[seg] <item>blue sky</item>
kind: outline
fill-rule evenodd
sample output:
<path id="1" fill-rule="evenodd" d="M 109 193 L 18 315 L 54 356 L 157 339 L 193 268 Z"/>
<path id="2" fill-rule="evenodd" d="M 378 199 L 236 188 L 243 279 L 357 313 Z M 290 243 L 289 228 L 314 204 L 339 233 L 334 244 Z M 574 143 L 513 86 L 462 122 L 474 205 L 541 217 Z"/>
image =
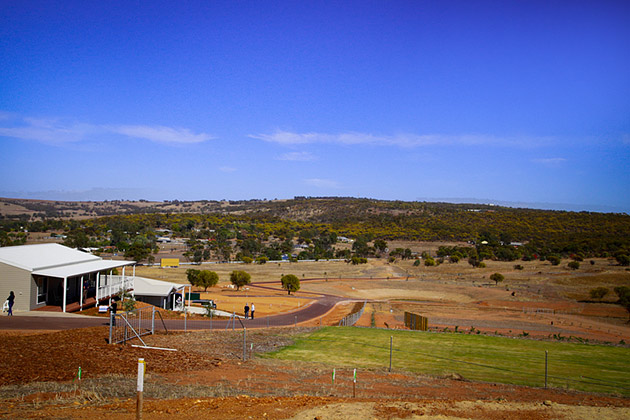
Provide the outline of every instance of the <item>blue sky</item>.
<path id="1" fill-rule="evenodd" d="M 0 196 L 75 200 L 130 199 L 168 200 L 282 198 L 297 196 L 348 196 L 406 200 L 475 200 L 601 211 L 630 211 L 630 1 L 263 1 L 0 1 Z"/>

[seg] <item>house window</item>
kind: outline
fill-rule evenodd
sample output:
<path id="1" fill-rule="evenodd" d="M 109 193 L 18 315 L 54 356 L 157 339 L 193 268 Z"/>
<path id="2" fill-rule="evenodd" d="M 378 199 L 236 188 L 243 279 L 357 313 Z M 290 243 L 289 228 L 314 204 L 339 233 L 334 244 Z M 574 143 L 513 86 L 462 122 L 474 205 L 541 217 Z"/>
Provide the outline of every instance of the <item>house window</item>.
<path id="1" fill-rule="evenodd" d="M 43 277 L 45 278 L 40 278 L 36 280 L 37 286 L 37 304 L 46 303 L 47 291 L 47 284 L 48 286 L 47 278 Z"/>

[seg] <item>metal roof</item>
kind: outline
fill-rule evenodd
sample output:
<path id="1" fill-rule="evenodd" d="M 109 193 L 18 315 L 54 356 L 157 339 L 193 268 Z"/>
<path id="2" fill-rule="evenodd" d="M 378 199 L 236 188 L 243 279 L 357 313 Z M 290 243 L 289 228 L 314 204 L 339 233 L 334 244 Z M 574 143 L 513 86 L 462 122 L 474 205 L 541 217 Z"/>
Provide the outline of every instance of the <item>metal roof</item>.
<path id="1" fill-rule="evenodd" d="M 0 247 L 0 261 L 10 265 L 31 271 L 54 267 L 91 261 L 101 260 L 100 257 L 73 249 L 59 244 L 47 243 L 49 244 L 40 244 L 4 247 Z"/>
<path id="2" fill-rule="evenodd" d="M 136 261 L 114 260 L 104 260 L 100 257 L 58 244 L 40 244 L 6 247 L 0 247 L 0 262 L 29 271 L 36 275 L 60 278 L 64 278 L 86 274 L 134 264 Z"/>
<path id="3" fill-rule="evenodd" d="M 172 283 L 158 280 L 141 277 L 134 277 L 134 295 L 143 296 L 158 296 L 165 297 L 169 295 L 172 291 L 186 286 L 182 284 Z"/>
<path id="4" fill-rule="evenodd" d="M 32 271 L 34 275 L 38 275 L 59 278 L 65 278 L 79 276 L 85 274 L 109 270 L 118 267 L 134 264 L 134 261 L 108 260 L 97 259 L 99 260 L 73 264 L 57 267 L 46 268 L 41 270 Z"/>

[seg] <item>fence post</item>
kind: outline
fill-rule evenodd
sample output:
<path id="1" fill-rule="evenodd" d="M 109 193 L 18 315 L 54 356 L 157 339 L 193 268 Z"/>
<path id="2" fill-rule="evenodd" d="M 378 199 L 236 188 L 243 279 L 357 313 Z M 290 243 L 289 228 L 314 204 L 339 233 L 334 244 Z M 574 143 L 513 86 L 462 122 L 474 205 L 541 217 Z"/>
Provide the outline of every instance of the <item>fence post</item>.
<path id="1" fill-rule="evenodd" d="M 545 389 L 547 389 L 548 381 L 548 352 L 549 351 L 545 350 Z"/>
<path id="2" fill-rule="evenodd" d="M 151 334 L 155 334 L 155 307 L 152 307 L 152 315 L 151 330 Z"/>
<path id="3" fill-rule="evenodd" d="M 269 315 L 267 315 L 267 327 L 268 329 L 270 325 L 269 321 L 270 323 L 269 319 Z"/>
<path id="4" fill-rule="evenodd" d="M 236 330 L 235 329 L 235 321 L 236 317 L 235 316 L 235 312 L 233 312 L 232 321 L 232 331 Z"/>
<path id="5" fill-rule="evenodd" d="M 390 336 L 390 349 L 389 366 L 389 372 L 391 372 L 392 368 L 392 356 L 393 340 L 393 336 Z"/>
<path id="6" fill-rule="evenodd" d="M 295 322 L 294 327 L 297 327 L 297 315 L 295 315 Z"/>
<path id="7" fill-rule="evenodd" d="M 243 331 L 243 361 L 247 360 L 246 359 L 246 329 L 244 326 Z"/>
<path id="8" fill-rule="evenodd" d="M 113 332 L 113 315 L 110 310 L 110 317 L 109 334 L 109 344 L 112 344 Z"/>

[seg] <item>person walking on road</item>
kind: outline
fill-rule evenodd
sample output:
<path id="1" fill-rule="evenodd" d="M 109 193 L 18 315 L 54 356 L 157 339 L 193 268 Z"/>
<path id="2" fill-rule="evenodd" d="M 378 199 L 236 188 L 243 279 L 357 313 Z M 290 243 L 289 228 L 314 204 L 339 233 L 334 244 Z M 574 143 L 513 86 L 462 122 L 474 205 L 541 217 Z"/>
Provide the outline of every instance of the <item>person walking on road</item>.
<path id="1" fill-rule="evenodd" d="M 15 296 L 13 291 L 11 291 L 9 297 L 7 298 L 8 306 L 8 316 L 13 316 L 13 314 L 12 309 L 14 304 Z"/>
<path id="2" fill-rule="evenodd" d="M 250 311 L 251 315 L 251 319 L 254 319 L 254 315 L 255 309 L 254 303 L 252 303 L 251 306 Z"/>
<path id="3" fill-rule="evenodd" d="M 247 319 L 248 319 L 249 315 L 249 312 L 250 308 L 247 303 L 245 303 L 244 310 L 244 318 Z"/>

